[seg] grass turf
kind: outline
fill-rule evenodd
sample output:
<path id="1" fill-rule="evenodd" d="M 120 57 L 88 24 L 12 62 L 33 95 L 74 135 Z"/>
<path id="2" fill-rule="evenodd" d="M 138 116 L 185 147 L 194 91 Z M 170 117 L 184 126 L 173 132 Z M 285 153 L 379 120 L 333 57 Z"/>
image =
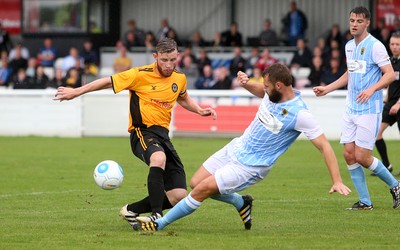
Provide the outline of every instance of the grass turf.
<path id="1" fill-rule="evenodd" d="M 0 137 L 0 184 L 0 249 L 189 249 L 386 249 L 397 248 L 400 238 L 399 231 L 400 211 L 392 208 L 392 198 L 386 185 L 377 178 L 366 175 L 375 209 L 371 211 L 345 211 L 345 207 L 352 205 L 358 199 L 342 157 L 342 148 L 337 141 L 331 142 L 339 161 L 343 180 L 354 192 L 347 197 L 327 194 L 331 184 L 328 172 L 318 151 L 307 141 L 297 141 L 278 161 L 266 180 L 245 191 L 254 196 L 253 223 L 252 231 L 245 231 L 237 213 L 232 206 L 209 199 L 194 213 L 172 224 L 162 231 L 153 233 L 133 232 L 128 224 L 118 216 L 119 209 L 125 204 L 143 198 L 146 194 L 147 167 L 130 153 L 129 138 L 53 138 L 31 137 Z M 172 141 L 185 164 L 188 180 L 206 158 L 229 141 L 229 139 L 209 139 L 177 138 Z M 92 174 L 97 163 L 109 158 L 120 163 L 125 173 L 124 183 L 118 190 L 104 191 L 95 185 Z M 400 156 L 396 152 L 400 145 L 400 141 L 387 141 L 388 150 L 396 175 L 399 171 Z"/>

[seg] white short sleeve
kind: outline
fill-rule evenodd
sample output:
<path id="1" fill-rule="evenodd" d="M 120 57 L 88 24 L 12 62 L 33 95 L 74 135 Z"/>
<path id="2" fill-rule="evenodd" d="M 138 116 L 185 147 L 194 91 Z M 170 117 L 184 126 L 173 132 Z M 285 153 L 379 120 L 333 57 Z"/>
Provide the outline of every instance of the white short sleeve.
<path id="1" fill-rule="evenodd" d="M 322 129 L 309 110 L 301 110 L 300 112 L 299 110 L 297 122 L 295 126 L 295 130 L 296 130 L 303 133 L 310 140 L 312 140 L 323 134 L 323 130 Z"/>
<path id="2" fill-rule="evenodd" d="M 381 67 L 391 63 L 390 60 L 390 58 L 386 49 L 384 45 L 380 42 L 375 42 L 373 46 L 373 55 L 372 53 L 373 61 L 380 67 Z"/>

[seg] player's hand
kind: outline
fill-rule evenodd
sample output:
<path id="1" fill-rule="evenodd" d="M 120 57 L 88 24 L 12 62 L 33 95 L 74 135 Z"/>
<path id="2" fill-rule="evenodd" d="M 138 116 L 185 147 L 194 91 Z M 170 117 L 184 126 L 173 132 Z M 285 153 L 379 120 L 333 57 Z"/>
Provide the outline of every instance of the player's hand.
<path id="1" fill-rule="evenodd" d="M 242 86 L 246 85 L 249 80 L 249 79 L 246 73 L 245 73 L 241 71 L 240 70 L 237 74 L 237 80 L 240 86 Z"/>
<path id="2" fill-rule="evenodd" d="M 70 100 L 76 97 L 75 92 L 74 94 L 75 90 L 73 88 L 59 87 L 56 92 L 55 96 L 56 97 L 52 99 L 56 101 L 58 101 L 57 100 L 61 102 L 62 101 L 66 100 Z"/>
<path id="3" fill-rule="evenodd" d="M 328 93 L 326 89 L 326 86 L 315 86 L 317 87 L 313 87 L 313 89 L 312 89 L 316 96 L 323 96 L 327 94 Z"/>
<path id="4" fill-rule="evenodd" d="M 374 93 L 374 91 L 369 89 L 365 89 L 367 90 L 362 91 L 356 98 L 357 103 L 364 104 L 362 103 L 367 103 L 370 98 Z"/>
<path id="5" fill-rule="evenodd" d="M 351 189 L 350 189 L 345 185 L 342 183 L 334 183 L 329 192 L 331 194 L 335 192 L 338 192 L 339 194 L 347 196 L 347 195 L 351 193 Z"/>
<path id="6" fill-rule="evenodd" d="M 397 104 L 394 104 L 391 108 L 389 112 L 390 115 L 396 115 L 398 112 L 400 108 L 400 104 L 399 103 L 395 103 Z"/>
<path id="7" fill-rule="evenodd" d="M 199 111 L 199 114 L 202 116 L 212 116 L 214 121 L 215 120 L 217 119 L 217 113 L 213 108 L 209 107 L 207 108 L 205 108 Z"/>

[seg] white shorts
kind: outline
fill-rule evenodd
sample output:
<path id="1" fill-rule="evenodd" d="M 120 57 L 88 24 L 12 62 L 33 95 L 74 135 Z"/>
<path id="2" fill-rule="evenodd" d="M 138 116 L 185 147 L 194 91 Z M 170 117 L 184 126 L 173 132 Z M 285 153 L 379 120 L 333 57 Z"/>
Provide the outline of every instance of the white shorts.
<path id="1" fill-rule="evenodd" d="M 366 149 L 373 150 L 382 118 L 381 114 L 368 114 L 358 115 L 345 113 L 343 117 L 342 132 L 341 136 L 340 143 L 343 144 L 354 142 L 358 146 Z"/>
<path id="2" fill-rule="evenodd" d="M 234 154 L 232 145 L 230 143 L 215 153 L 204 162 L 203 165 L 206 169 L 210 173 L 215 176 L 215 177 L 220 194 L 226 194 L 240 191 L 245 189 L 257 183 L 265 178 L 270 170 L 271 170 L 272 166 L 260 167 L 253 167 L 244 165 L 239 162 Z"/>

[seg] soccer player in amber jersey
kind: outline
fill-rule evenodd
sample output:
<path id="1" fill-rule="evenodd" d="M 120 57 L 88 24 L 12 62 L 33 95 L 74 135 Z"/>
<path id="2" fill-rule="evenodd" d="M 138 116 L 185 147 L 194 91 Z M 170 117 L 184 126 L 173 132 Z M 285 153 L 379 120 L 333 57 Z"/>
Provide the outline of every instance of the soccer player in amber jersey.
<path id="1" fill-rule="evenodd" d="M 170 208 L 187 195 L 186 178 L 183 165 L 168 135 L 173 107 L 177 101 L 184 108 L 201 116 L 211 116 L 216 120 L 216 113 L 214 109 L 200 107 L 188 94 L 186 88 L 186 79 L 185 75 L 175 70 L 178 53 L 176 41 L 165 37 L 157 43 L 156 51 L 153 55 L 155 62 L 149 65 L 132 68 L 126 71 L 96 80 L 84 86 L 74 89 L 61 87 L 57 89 L 54 100 L 64 101 L 73 99 L 86 93 L 112 87 L 115 93 L 128 89 L 130 103 L 129 128 L 131 147 L 133 154 L 143 161 L 150 167 L 147 181 L 148 191 L 148 196 L 142 200 L 123 206 L 120 211 L 120 215 L 132 225 L 136 223 L 136 217 L 143 213 L 151 212 L 147 219 L 152 220 L 162 217 L 162 210 Z"/>

